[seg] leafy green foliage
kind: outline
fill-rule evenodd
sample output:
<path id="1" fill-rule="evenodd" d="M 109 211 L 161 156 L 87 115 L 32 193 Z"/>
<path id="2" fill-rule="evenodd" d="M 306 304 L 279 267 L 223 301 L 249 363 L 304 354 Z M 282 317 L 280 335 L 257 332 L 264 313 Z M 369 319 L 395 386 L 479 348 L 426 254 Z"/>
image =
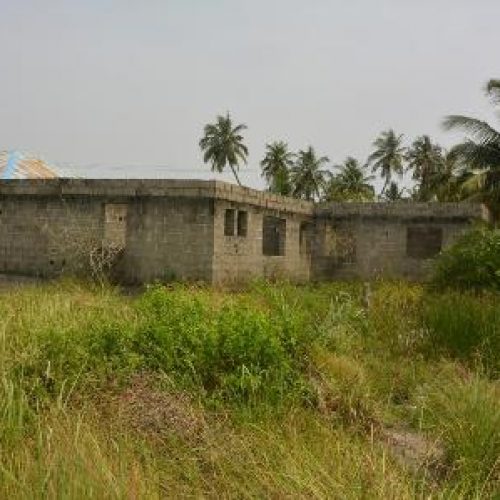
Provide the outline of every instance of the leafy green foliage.
<path id="1" fill-rule="evenodd" d="M 208 301 L 202 297 L 194 297 L 187 291 L 166 292 L 162 287 L 153 287 L 141 299 L 139 306 L 143 319 L 136 338 L 138 348 L 150 369 L 172 372 L 192 383 L 199 384 L 205 391 L 247 399 L 265 391 L 268 395 L 283 393 L 298 379 L 300 372 L 296 371 L 299 361 L 294 355 L 294 342 L 300 342 L 301 329 L 296 317 L 285 318 L 277 314 L 271 316 L 268 311 L 249 308 L 243 304 L 229 303 L 217 309 L 213 309 Z"/>
<path id="2" fill-rule="evenodd" d="M 449 248 L 442 252 L 435 264 L 434 283 L 442 288 L 449 287 L 481 289 L 485 288 L 500 290 L 500 230 L 481 227 L 471 231 L 465 234 Z"/>
<path id="3" fill-rule="evenodd" d="M 388 185 L 386 189 L 381 198 L 387 202 L 394 202 L 403 200 L 404 198 L 405 189 L 398 186 L 397 182 L 391 181 Z"/>
<path id="4" fill-rule="evenodd" d="M 336 166 L 338 173 L 332 176 L 326 185 L 324 199 L 327 201 L 356 201 L 360 202 L 367 201 L 373 201 L 375 192 L 373 187 L 370 183 L 374 177 L 366 174 L 366 167 L 361 165 L 355 158 L 348 157 L 343 164 Z"/>

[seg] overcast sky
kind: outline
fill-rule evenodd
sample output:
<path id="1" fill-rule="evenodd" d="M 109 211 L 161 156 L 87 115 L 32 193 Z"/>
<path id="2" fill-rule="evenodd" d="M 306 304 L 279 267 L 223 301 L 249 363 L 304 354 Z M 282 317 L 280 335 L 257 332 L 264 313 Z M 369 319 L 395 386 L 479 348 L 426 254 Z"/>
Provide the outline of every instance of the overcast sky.
<path id="1" fill-rule="evenodd" d="M 312 145 L 335 163 L 352 154 L 364 161 L 378 132 L 391 127 L 409 139 L 426 132 L 447 146 L 456 138 L 439 129 L 443 115 L 459 112 L 494 119 L 482 89 L 487 79 L 500 76 L 500 0 L 43 0 L 0 0 L 0 148 L 34 152 L 55 163 L 74 166 L 78 172 L 96 176 L 153 176 L 197 178 L 214 177 L 203 164 L 197 144 L 204 125 L 218 114 L 230 111 L 234 120 L 248 124 L 249 165 L 241 170 L 245 184 L 260 186 L 258 165 L 267 142 L 283 138 L 293 150 Z"/>

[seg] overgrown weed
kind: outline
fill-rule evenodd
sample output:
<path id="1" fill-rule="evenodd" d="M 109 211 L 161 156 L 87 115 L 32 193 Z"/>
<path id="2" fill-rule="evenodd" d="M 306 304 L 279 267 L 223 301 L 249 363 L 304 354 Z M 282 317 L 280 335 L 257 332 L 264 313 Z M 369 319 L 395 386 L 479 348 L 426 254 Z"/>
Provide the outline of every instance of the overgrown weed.
<path id="1" fill-rule="evenodd" d="M 436 291 L 403 283 L 375 283 L 369 308 L 362 307 L 360 284 L 293 285 L 258 282 L 234 295 L 205 287 L 181 285 L 153 286 L 140 296 L 124 297 L 116 289 L 65 282 L 15 289 L 0 295 L 0 498 L 127 498 L 147 498 L 200 496 L 343 498 L 492 497 L 498 486 L 499 423 L 498 354 L 498 296 Z M 446 460 L 436 469 L 414 471 L 399 462 L 382 437 L 389 428 L 443 444 Z"/>

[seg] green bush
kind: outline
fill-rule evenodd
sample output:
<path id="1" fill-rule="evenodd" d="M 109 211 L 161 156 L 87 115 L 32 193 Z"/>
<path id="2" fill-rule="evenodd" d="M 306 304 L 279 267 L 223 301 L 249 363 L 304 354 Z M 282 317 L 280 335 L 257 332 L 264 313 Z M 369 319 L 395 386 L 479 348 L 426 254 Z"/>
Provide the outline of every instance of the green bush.
<path id="1" fill-rule="evenodd" d="M 301 320 L 300 311 L 287 310 L 285 315 L 278 309 L 255 308 L 237 299 L 217 308 L 202 294 L 194 295 L 191 291 L 180 288 L 174 291 L 168 291 L 161 287 L 151 287 L 139 301 L 138 306 L 143 319 L 136 336 L 137 350 L 147 362 L 148 368 L 173 373 L 182 381 L 198 385 L 208 392 L 238 398 L 248 399 L 264 393 L 269 397 L 284 394 L 285 390 L 300 383 L 303 355 L 311 346 L 306 342 L 308 327 Z"/>
<path id="2" fill-rule="evenodd" d="M 473 230 L 465 234 L 453 245 L 448 249 L 442 252 L 436 262 L 433 282 L 441 288 L 452 287 L 465 289 L 470 288 L 479 289 L 486 288 L 500 290 L 500 230 L 481 227 Z"/>
<path id="3" fill-rule="evenodd" d="M 152 286 L 138 298 L 126 302 L 112 291 L 81 308 L 78 301 L 90 301 L 88 296 L 66 295 L 62 289 L 40 322 L 35 315 L 16 315 L 11 327 L 31 333 L 22 337 L 27 355 L 12 357 L 10 353 L 3 355 L 28 392 L 37 400 L 58 396 L 69 388 L 93 392 L 97 391 L 111 379 L 121 381 L 135 371 L 146 370 L 166 373 L 174 384 L 202 391 L 217 398 L 247 401 L 303 397 L 309 394 L 306 381 L 313 345 L 339 343 L 341 338 L 354 335 L 350 324 L 356 329 L 366 322 L 348 294 L 325 289 L 315 298 L 314 288 L 300 288 L 284 285 L 272 287 L 262 285 L 249 294 L 224 295 L 223 303 L 220 296 L 211 291 L 178 285 L 170 287 Z M 38 300 L 38 292 L 28 298 Z"/>

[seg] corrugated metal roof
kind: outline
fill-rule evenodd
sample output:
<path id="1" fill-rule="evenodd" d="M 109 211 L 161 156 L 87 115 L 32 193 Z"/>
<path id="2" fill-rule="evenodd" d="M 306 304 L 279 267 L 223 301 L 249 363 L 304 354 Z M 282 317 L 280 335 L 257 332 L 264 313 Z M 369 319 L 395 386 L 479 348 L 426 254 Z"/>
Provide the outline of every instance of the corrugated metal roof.
<path id="1" fill-rule="evenodd" d="M 46 178 L 56 178 L 61 176 L 58 172 L 56 168 L 33 155 L 16 151 L 0 151 L 0 179 L 13 179 Z"/>

